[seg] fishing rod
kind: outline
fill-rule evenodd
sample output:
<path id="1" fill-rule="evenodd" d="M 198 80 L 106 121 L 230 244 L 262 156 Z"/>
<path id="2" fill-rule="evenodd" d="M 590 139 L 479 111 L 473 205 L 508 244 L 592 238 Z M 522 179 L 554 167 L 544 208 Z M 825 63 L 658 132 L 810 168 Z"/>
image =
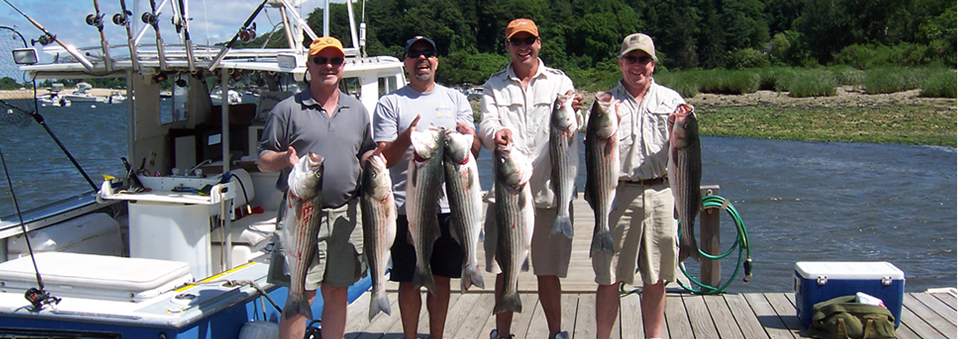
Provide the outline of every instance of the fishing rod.
<path id="1" fill-rule="evenodd" d="M 100 8 L 97 0 L 93 0 L 95 10 L 95 14 L 90 14 L 86 16 L 86 23 L 97 28 L 101 39 L 101 47 L 106 70 L 108 72 L 112 71 L 113 67 L 109 51 L 109 45 L 106 38 L 104 30 L 103 19 L 104 14 L 100 13 Z"/>
<path id="2" fill-rule="evenodd" d="M 163 42 L 158 24 L 158 15 L 159 15 L 155 0 L 150 0 L 151 12 L 144 12 L 141 16 L 141 20 L 146 24 L 148 24 L 154 28 L 156 37 L 156 41 L 160 70 L 165 72 L 166 68 L 166 62 L 165 53 L 163 45 Z"/>
<path id="3" fill-rule="evenodd" d="M 70 54 L 80 62 L 83 66 L 89 70 L 93 70 L 94 65 L 86 58 L 73 46 L 69 46 L 64 43 L 58 38 L 47 30 L 39 23 L 27 15 L 7 0 L 2 0 L 17 12 L 24 17 L 45 34 L 41 38 L 44 36 L 55 42 L 64 48 Z"/>
<path id="4" fill-rule="evenodd" d="M 234 35 L 228 43 L 224 45 L 207 67 L 208 71 L 213 71 L 219 64 L 225 56 L 225 55 L 233 46 L 241 33 L 245 31 L 262 9 L 268 0 L 263 0 L 257 7 L 254 12 L 250 15 L 238 31 Z M 224 98 L 229 93 L 224 92 Z"/>
<path id="5" fill-rule="evenodd" d="M 136 43 L 134 38 L 133 31 L 129 18 L 133 13 L 127 8 L 125 0 L 120 0 L 121 10 L 123 12 L 114 14 L 112 21 L 116 24 L 121 26 L 125 26 L 128 38 L 128 46 L 130 50 L 130 57 L 132 69 L 137 73 L 139 70 L 138 59 L 135 45 Z"/>
<path id="6" fill-rule="evenodd" d="M 184 0 L 178 0 L 179 8 L 178 21 L 175 25 L 178 34 L 182 30 L 183 34 L 188 65 L 189 70 L 193 70 L 195 66 L 193 48 L 188 28 L 188 23 L 185 12 L 186 8 Z"/>
<path id="7" fill-rule="evenodd" d="M 14 203 L 17 214 L 23 234 L 35 271 L 38 287 L 28 289 L 25 293 L 24 297 L 30 302 L 33 307 L 32 312 L 39 312 L 44 305 L 57 304 L 61 301 L 61 299 L 50 295 L 45 289 L 42 278 L 37 265 L 28 234 L 28 231 L 22 217 L 22 213 L 17 200 L 10 175 L 3 154 L 2 149 L 0 149 L 0 158 L 9 188 L 12 199 Z"/>

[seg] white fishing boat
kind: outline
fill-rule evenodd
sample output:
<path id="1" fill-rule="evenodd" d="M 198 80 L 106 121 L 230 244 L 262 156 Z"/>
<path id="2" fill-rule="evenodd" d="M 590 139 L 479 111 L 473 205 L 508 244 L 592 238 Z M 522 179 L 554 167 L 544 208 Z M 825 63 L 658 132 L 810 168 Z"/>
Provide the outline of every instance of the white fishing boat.
<path id="1" fill-rule="evenodd" d="M 108 98 L 104 97 L 99 97 L 92 94 L 87 91 L 93 88 L 89 83 L 83 82 L 77 83 L 77 88 L 73 92 L 69 93 L 61 94 L 61 97 L 72 102 L 84 103 L 93 102 L 106 102 Z"/>
<path id="2" fill-rule="evenodd" d="M 126 133 L 129 147 L 123 161 L 149 158 L 160 176 L 147 175 L 131 166 L 115 179 L 95 183 L 81 170 L 93 190 L 47 206 L 21 206 L 22 211 L 0 211 L 0 262 L 0 289 L 0 337 L 61 338 L 222 338 L 259 337 L 276 326 L 288 289 L 267 283 L 269 237 L 274 228 L 281 195 L 274 187 L 278 173 L 258 173 L 256 144 L 271 106 L 294 93 L 306 71 L 307 50 L 302 41 L 318 37 L 286 0 L 263 0 L 245 23 L 236 22 L 242 33 L 256 16 L 266 11 L 280 12 L 288 38 L 288 48 L 250 49 L 231 48 L 240 33 L 224 46 L 192 45 L 184 16 L 175 21 L 184 25 L 177 44 L 167 40 L 146 41 L 156 27 L 146 24 L 138 36 L 128 25 L 129 44 L 75 49 L 64 47 L 57 63 L 20 65 L 20 69 L 34 79 L 79 79 L 120 76 L 127 79 L 129 123 Z M 347 46 L 344 82 L 350 83 L 349 94 L 358 96 L 371 114 L 380 95 L 405 85 L 401 60 L 388 56 L 366 57 L 352 14 L 352 1 L 348 1 L 353 46 Z M 257 103 L 212 106 L 206 80 L 213 79 L 228 91 L 236 74 L 263 80 Z M 173 79 L 186 95 L 161 99 L 160 80 Z M 186 12 L 184 1 L 165 2 L 143 16 L 157 13 L 167 4 L 175 15 Z M 348 289 L 350 303 L 371 286 L 368 277 Z M 312 308 L 314 316 L 322 315 L 322 300 L 318 294 Z M 141 13 L 126 13 L 120 23 L 140 18 Z M 264 212 L 248 214 L 256 206 Z"/>

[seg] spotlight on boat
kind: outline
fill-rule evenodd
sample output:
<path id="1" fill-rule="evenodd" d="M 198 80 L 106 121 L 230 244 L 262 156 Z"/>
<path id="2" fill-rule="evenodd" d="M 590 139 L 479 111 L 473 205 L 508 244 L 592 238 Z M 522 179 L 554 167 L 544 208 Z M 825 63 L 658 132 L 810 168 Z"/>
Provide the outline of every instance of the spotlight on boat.
<path id="1" fill-rule="evenodd" d="M 15 49 L 12 51 L 14 62 L 19 65 L 32 65 L 38 63 L 38 58 L 36 50 L 33 48 L 23 48 L 19 49 Z"/>

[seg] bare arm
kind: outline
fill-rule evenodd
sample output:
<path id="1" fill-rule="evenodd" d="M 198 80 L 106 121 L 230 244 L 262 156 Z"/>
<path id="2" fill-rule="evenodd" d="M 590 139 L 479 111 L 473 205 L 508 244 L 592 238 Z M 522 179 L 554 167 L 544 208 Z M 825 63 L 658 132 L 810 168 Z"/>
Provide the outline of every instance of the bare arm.
<path id="1" fill-rule="evenodd" d="M 382 150 L 382 153 L 386 160 L 387 164 L 387 168 L 390 168 L 396 164 L 402 157 L 411 144 L 410 136 L 412 131 L 415 131 L 420 117 L 418 114 L 417 116 L 407 128 L 392 142 L 378 142 L 378 148 Z"/>
<path id="2" fill-rule="evenodd" d="M 276 172 L 286 168 L 294 166 L 299 160 L 297 153 L 293 147 L 289 147 L 288 150 L 283 152 L 269 151 L 260 155 L 257 166 L 260 171 L 265 172 Z"/>

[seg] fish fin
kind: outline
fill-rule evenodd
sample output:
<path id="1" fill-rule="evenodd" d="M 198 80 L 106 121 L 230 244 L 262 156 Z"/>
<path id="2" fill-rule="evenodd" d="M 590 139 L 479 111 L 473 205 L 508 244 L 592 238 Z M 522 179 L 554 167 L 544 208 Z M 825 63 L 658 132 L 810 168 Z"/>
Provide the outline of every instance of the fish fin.
<path id="1" fill-rule="evenodd" d="M 523 263 L 521 267 L 521 271 L 524 272 L 530 271 L 529 270 L 530 266 L 530 258 L 527 256 Z"/>
<path id="2" fill-rule="evenodd" d="M 370 321 L 381 311 L 387 314 L 387 315 L 391 315 L 391 309 L 387 295 L 384 291 L 377 291 L 370 300 L 370 305 L 368 317 Z"/>
<path id="3" fill-rule="evenodd" d="M 476 286 L 485 290 L 484 281 L 477 267 L 472 267 L 467 267 L 463 269 L 461 281 L 462 285 L 461 293 L 465 293 L 470 286 Z"/>
<path id="4" fill-rule="evenodd" d="M 508 296 L 504 295 L 497 299 L 494 311 L 496 314 L 506 312 L 522 312 L 522 305 L 521 300 L 518 293 L 513 294 Z"/>
<path id="5" fill-rule="evenodd" d="M 300 314 L 304 315 L 308 319 L 313 319 L 312 314 L 311 305 L 304 299 L 304 295 L 295 296 L 291 295 L 287 300 L 286 304 L 283 309 L 283 314 L 284 318 L 288 320 L 296 314 Z"/>
<path id="6" fill-rule="evenodd" d="M 560 233 L 571 239 L 573 236 L 574 229 L 570 218 L 568 215 L 562 216 L 557 215 L 553 222 L 552 228 L 550 232 L 550 236 L 554 236 L 560 234 Z"/>
<path id="7" fill-rule="evenodd" d="M 437 295 L 437 291 L 435 283 L 432 274 L 424 271 L 421 271 L 417 265 L 417 269 L 413 277 L 413 281 L 412 281 L 414 289 L 418 289 L 422 287 L 426 287 L 427 291 L 433 295 Z"/>
<path id="8" fill-rule="evenodd" d="M 613 240 L 609 231 L 598 231 L 594 236 L 590 251 L 590 258 L 597 252 L 601 251 L 609 253 L 614 253 L 614 249 Z"/>

